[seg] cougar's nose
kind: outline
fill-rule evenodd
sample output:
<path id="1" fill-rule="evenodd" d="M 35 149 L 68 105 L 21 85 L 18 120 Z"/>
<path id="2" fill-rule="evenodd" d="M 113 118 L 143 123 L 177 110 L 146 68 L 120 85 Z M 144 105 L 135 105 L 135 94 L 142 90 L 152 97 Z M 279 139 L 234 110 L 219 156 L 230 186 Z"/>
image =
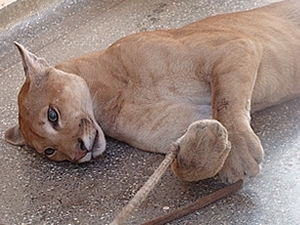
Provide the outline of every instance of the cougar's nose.
<path id="1" fill-rule="evenodd" d="M 79 148 L 83 151 L 88 151 L 88 152 L 92 151 L 93 148 L 98 137 L 98 132 L 97 130 L 93 130 L 93 131 L 88 132 L 84 135 L 83 136 L 78 138 L 77 140 L 79 145 Z"/>
<path id="2" fill-rule="evenodd" d="M 89 151 L 87 147 L 86 146 L 85 142 L 80 138 L 78 138 L 78 142 L 81 150 L 85 151 Z"/>
<path id="3" fill-rule="evenodd" d="M 92 151 L 95 141 L 95 140 L 97 137 L 98 133 L 97 129 L 95 129 L 94 125 L 91 119 L 83 118 L 80 121 L 79 128 L 80 126 L 80 134 L 78 138 L 77 139 L 79 146 L 79 148 L 83 151 L 88 151 L 88 152 Z"/>

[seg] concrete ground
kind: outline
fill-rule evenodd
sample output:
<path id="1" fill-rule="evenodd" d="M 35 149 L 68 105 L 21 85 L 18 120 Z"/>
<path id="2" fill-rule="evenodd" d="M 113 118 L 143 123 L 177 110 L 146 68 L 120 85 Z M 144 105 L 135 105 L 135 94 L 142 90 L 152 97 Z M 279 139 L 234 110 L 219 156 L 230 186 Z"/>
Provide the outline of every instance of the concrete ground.
<path id="1" fill-rule="evenodd" d="M 40 156 L 30 149 L 11 146 L 1 139 L 0 146 L 0 224 L 20 224 L 24 225 L 35 224 L 107 224 L 133 196 L 163 159 L 162 155 L 140 151 L 118 141 L 109 139 L 106 155 L 89 163 L 81 165 L 52 162 Z M 108 47 L 114 41 L 124 36 L 138 31 L 178 27 L 213 14 L 249 9 L 270 3 L 272 0 L 229 0 L 225 1 L 209 0 L 163 0 L 140 1 L 134 0 L 89 0 L 83 1 L 67 0 L 59 4 L 56 0 L 54 5 L 43 10 L 20 23 L 0 33 L 0 118 L 1 122 L 0 135 L 3 136 L 5 130 L 17 122 L 17 95 L 24 78 L 19 55 L 12 41 L 18 41 L 40 56 L 44 57 L 53 65 L 63 60 L 88 52 Z M 171 223 L 184 225 L 191 224 L 284 224 L 295 225 L 300 223 L 300 104 L 300 98 L 254 114 L 252 125 L 259 136 L 265 149 L 265 160 L 260 175 L 246 183 L 241 191 L 192 214 Z M 129 224 L 138 224 L 184 205 L 223 186 L 217 179 L 189 183 L 178 180 L 169 170 L 155 189 L 130 219 Z"/>

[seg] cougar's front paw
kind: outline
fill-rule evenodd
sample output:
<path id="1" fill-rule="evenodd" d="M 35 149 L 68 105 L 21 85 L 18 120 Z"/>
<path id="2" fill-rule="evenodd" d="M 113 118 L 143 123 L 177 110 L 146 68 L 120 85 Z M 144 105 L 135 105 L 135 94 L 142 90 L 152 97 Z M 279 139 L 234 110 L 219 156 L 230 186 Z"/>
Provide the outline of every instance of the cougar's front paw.
<path id="1" fill-rule="evenodd" d="M 229 134 L 229 138 L 232 144 L 231 151 L 229 155 L 224 164 L 223 168 L 220 170 L 219 175 L 222 181 L 226 183 L 233 183 L 237 181 L 246 177 L 253 177 L 257 175 L 260 171 L 260 164 L 263 159 L 263 149 L 260 142 L 259 138 L 255 135 L 251 128 L 246 131 L 242 132 L 238 132 L 238 129 Z"/>
<path id="2" fill-rule="evenodd" d="M 182 179 L 188 181 L 196 181 L 212 177 L 216 175 L 222 167 L 227 157 L 230 150 L 230 143 L 228 140 L 228 136 L 226 128 L 219 122 L 215 120 L 201 120 L 193 123 L 189 126 L 187 132 L 180 138 L 177 141 L 179 152 L 175 160 L 172 165 L 172 169 L 175 174 Z"/>

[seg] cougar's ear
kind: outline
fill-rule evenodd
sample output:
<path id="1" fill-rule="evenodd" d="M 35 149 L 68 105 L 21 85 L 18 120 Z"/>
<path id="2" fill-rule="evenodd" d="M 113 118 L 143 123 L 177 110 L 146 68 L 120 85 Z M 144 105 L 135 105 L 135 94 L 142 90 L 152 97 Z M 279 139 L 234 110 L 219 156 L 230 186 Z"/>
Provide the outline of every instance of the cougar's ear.
<path id="1" fill-rule="evenodd" d="M 10 128 L 5 131 L 5 135 L 4 137 L 7 142 L 14 145 L 21 146 L 25 145 L 25 142 L 20 130 L 19 125 L 16 125 Z"/>
<path id="2" fill-rule="evenodd" d="M 37 86 L 40 86 L 41 83 L 46 75 L 47 75 L 46 71 L 49 66 L 45 59 L 37 57 L 37 56 L 30 52 L 26 49 L 20 44 L 16 42 L 14 42 L 18 49 L 21 55 L 22 59 L 22 61 L 26 77 L 27 78 Z"/>

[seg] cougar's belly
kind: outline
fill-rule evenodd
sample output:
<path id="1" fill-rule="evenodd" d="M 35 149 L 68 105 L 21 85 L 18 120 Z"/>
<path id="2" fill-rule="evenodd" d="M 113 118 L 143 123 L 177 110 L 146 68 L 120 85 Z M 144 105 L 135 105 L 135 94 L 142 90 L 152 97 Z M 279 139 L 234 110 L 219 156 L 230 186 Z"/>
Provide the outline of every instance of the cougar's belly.
<path id="1" fill-rule="evenodd" d="M 109 131 L 109 135 L 124 142 L 143 150 L 154 152 L 166 153 L 170 144 L 178 138 L 183 135 L 188 126 L 193 122 L 197 120 L 211 118 L 211 108 L 210 104 L 211 98 L 209 85 L 202 83 L 191 85 L 190 83 L 188 86 L 182 85 L 176 92 L 172 91 L 172 93 L 167 90 L 162 90 L 155 92 L 155 90 L 150 88 L 133 93 L 135 97 L 131 98 L 124 96 L 122 107 L 114 122 L 114 128 Z"/>

